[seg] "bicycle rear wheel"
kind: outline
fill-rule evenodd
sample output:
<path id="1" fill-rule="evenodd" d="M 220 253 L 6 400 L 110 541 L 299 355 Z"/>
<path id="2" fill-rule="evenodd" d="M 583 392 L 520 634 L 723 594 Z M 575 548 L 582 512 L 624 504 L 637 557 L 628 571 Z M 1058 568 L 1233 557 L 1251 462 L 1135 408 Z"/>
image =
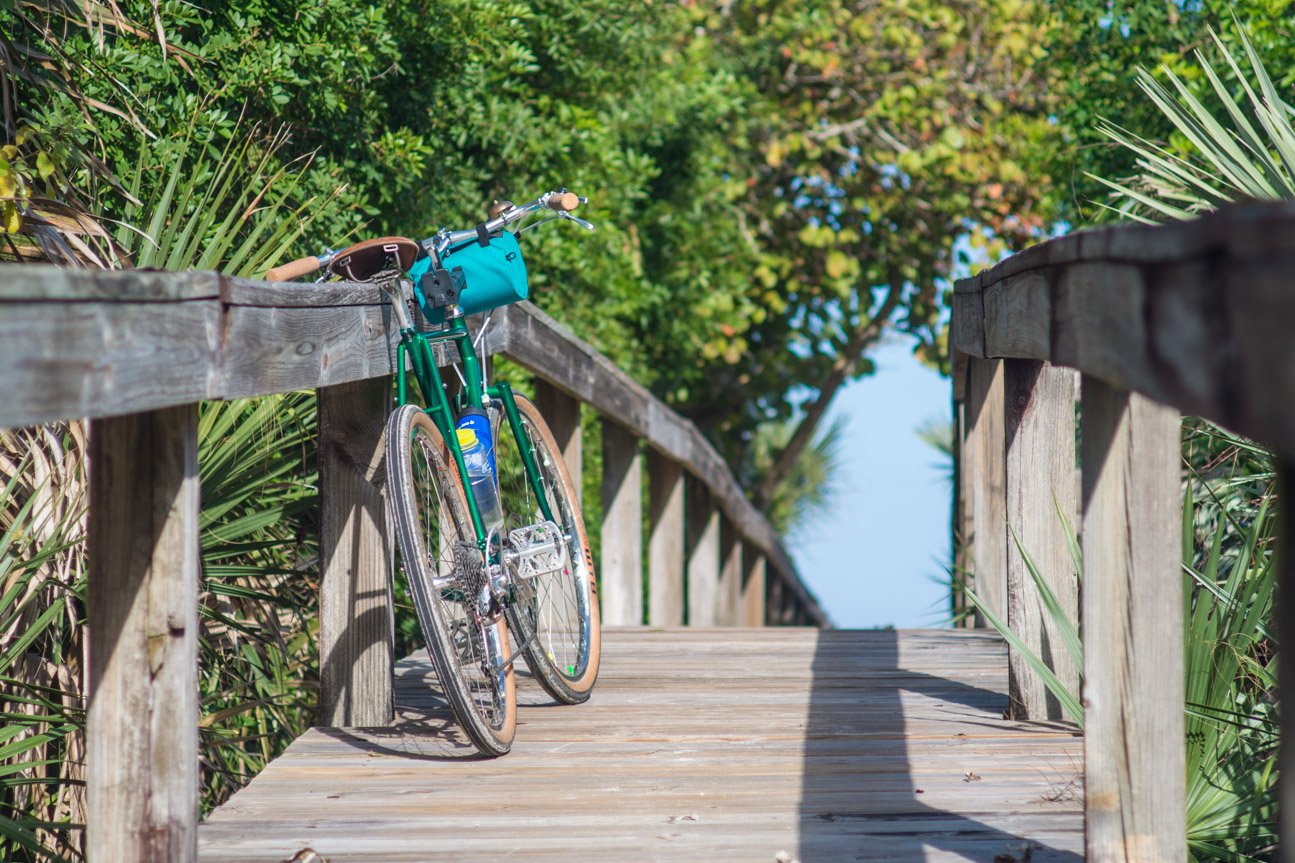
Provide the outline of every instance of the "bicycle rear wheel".
<path id="1" fill-rule="evenodd" d="M 507 627 L 502 616 L 491 608 L 487 572 L 475 538 L 462 484 L 439 431 L 424 411 L 408 404 L 391 415 L 386 430 L 387 474 L 392 518 L 401 563 L 437 676 L 456 718 L 474 744 L 484 755 L 499 756 L 510 750 L 516 727 L 515 683 Z"/>
<path id="2" fill-rule="evenodd" d="M 509 565 L 515 595 L 507 610 L 509 625 L 533 674 L 546 692 L 561 703 L 574 704 L 587 700 L 596 681 L 600 659 L 601 637 L 595 573 L 577 493 L 555 439 L 535 405 L 524 396 L 514 396 L 522 426 L 533 449 L 541 483 L 560 535 L 560 565 L 536 577 L 520 577 L 515 566 Z M 544 522 L 544 516 L 524 468 L 517 441 L 510 431 L 500 427 L 507 423 L 496 411 L 494 435 L 500 482 L 500 495 L 508 533 Z"/>

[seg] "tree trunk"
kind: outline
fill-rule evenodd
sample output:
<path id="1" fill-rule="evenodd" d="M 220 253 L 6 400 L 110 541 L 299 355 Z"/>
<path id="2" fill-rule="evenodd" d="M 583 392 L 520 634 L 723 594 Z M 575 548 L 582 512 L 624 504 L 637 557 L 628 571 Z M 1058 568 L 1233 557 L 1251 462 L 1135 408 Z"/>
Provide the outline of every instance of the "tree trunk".
<path id="1" fill-rule="evenodd" d="M 754 493 L 756 507 L 765 508 L 789 475 L 810 443 L 833 398 L 842 385 L 851 377 L 864 351 L 878 339 L 902 295 L 902 286 L 892 282 L 885 300 L 876 314 L 853 335 L 834 363 L 831 371 L 819 389 L 819 395 L 808 407 L 787 443 L 779 453 L 773 465 L 757 486 Z"/>

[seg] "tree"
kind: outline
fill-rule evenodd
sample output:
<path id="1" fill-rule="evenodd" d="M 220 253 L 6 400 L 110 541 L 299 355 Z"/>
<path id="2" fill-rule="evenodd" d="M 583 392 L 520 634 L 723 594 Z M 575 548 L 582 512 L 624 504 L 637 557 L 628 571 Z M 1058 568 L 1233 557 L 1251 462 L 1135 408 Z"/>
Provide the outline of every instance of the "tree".
<path id="1" fill-rule="evenodd" d="M 769 500 L 811 438 L 836 392 L 846 381 L 872 370 L 865 353 L 888 327 L 912 334 L 927 361 L 943 363 L 940 308 L 957 236 L 984 228 L 1011 243 L 1037 235 L 1051 211 L 1051 185 L 1044 171 L 1058 135 L 1048 119 L 1042 37 L 1050 23 L 1045 7 L 1018 0 L 939 2 L 823 0 L 797 4 L 762 2 L 694 7 L 694 21 L 714 43 L 719 63 L 762 95 L 757 114 L 741 126 L 733 173 L 742 190 L 737 216 L 758 256 L 750 289 L 762 313 L 736 325 L 730 339 L 740 360 L 708 371 L 714 384 L 692 412 L 739 456 L 751 426 L 801 412 L 798 427 L 758 487 L 757 498 Z"/>

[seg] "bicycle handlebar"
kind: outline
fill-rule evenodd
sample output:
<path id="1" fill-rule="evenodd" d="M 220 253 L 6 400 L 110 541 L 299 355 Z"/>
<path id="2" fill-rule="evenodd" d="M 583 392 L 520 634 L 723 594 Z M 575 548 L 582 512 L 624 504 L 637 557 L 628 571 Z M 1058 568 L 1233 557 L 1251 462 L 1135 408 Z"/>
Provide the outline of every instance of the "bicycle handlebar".
<path id="1" fill-rule="evenodd" d="M 561 216 L 573 219 L 591 230 L 593 226 L 584 221 L 567 215 L 585 201 L 576 194 L 564 189 L 547 193 L 525 204 L 514 206 L 477 227 L 453 232 L 443 229 L 433 236 L 422 241 L 421 245 L 435 251 L 438 256 L 452 246 L 477 238 L 483 229 L 487 234 L 492 234 L 540 209 L 549 209 Z M 315 272 L 327 266 L 338 253 L 333 251 L 328 251 L 319 256 L 307 256 L 273 268 L 266 272 L 264 281 L 289 281 Z"/>
<path id="2" fill-rule="evenodd" d="M 515 206 L 480 226 L 487 233 L 491 234 L 539 209 L 547 209 L 562 213 L 568 213 L 577 208 L 582 201 L 580 197 L 574 193 L 564 190 L 547 193 L 528 203 Z M 434 243 L 438 254 L 450 247 L 476 238 L 479 233 L 478 228 L 473 228 L 450 232 L 444 230 L 433 237 L 423 241 L 424 245 Z"/>

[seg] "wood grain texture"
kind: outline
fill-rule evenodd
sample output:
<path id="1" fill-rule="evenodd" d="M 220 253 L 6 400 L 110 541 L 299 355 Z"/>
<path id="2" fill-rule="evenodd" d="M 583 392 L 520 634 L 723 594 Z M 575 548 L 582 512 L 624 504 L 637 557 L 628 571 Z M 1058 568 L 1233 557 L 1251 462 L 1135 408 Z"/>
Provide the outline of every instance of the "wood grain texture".
<path id="1" fill-rule="evenodd" d="M 681 467 L 666 456 L 648 449 L 649 500 L 648 597 L 648 624 L 654 626 L 676 626 L 685 623 L 684 479 Z"/>
<path id="2" fill-rule="evenodd" d="M 718 624 L 718 598 L 721 562 L 720 531 L 720 512 L 713 504 L 705 487 L 696 482 L 686 482 L 686 538 L 687 622 L 689 626 L 713 627 Z"/>
<path id="3" fill-rule="evenodd" d="M 1030 360 L 1008 360 L 1004 362 L 1006 414 L 1006 487 L 1007 523 L 1014 534 L 1007 543 L 1007 621 L 1014 632 L 1048 665 L 1072 694 L 1079 697 L 1079 670 L 1042 601 L 1021 553 L 1023 548 L 1058 601 L 1067 619 L 1077 628 L 1079 621 L 1079 585 L 1060 512 L 1074 530 L 1078 531 L 1079 492 L 1075 425 L 1078 378 L 1075 371 Z M 1061 705 L 1014 649 L 1009 652 L 1009 694 L 1015 719 L 1065 720 Z"/>
<path id="4" fill-rule="evenodd" d="M 225 320 L 224 359 L 219 374 L 218 393 L 225 399 L 275 392 L 310 389 L 393 374 L 395 370 L 394 323 L 389 305 L 359 306 L 349 305 L 334 307 L 296 308 L 228 307 Z"/>
<path id="5" fill-rule="evenodd" d="M 167 302 L 218 298 L 221 293 L 222 276 L 209 272 L 174 272 L 135 270 L 108 271 L 71 269 L 45 264 L 26 264 L 19 266 L 8 266 L 0 281 L 0 305 L 13 302 L 82 303 L 99 300 L 117 302 Z"/>
<path id="6" fill-rule="evenodd" d="M 199 571 L 199 489 L 196 404 L 93 421 L 90 432 L 90 499 L 88 529 L 88 613 L 91 639 L 87 738 L 88 846 L 91 861 L 188 861 L 196 858 L 198 795 L 197 603 Z"/>
<path id="7" fill-rule="evenodd" d="M 716 623 L 721 626 L 733 626 L 740 625 L 742 575 L 743 575 L 742 543 L 741 537 L 728 519 L 721 516 L 720 544 L 721 568 L 716 603 Z"/>
<path id="8" fill-rule="evenodd" d="M 578 497 L 582 497 L 582 452 L 580 402 L 543 380 L 535 382 L 535 402 L 557 442 Z"/>
<path id="9" fill-rule="evenodd" d="M 637 438 L 614 421 L 602 420 L 602 493 L 603 519 L 601 528 L 600 595 L 602 619 L 606 625 L 638 625 L 644 623 L 643 590 L 642 459 Z"/>
<path id="10" fill-rule="evenodd" d="M 1052 357 L 1051 330 L 1051 288 L 1049 280 L 1044 273 L 1030 271 L 984 287 L 983 294 L 984 351 L 986 356 L 1024 358 L 1046 360 Z"/>
<path id="11" fill-rule="evenodd" d="M 1087 859 L 1093 863 L 1112 861 L 1174 861 L 1186 859 L 1185 736 L 1183 713 L 1175 707 L 1184 701 L 1179 417 L 1175 411 L 1088 377 L 1082 382 L 1083 553 L 1085 570 L 1082 602 L 1084 673 Z"/>
<path id="12" fill-rule="evenodd" d="M 4 268 L 0 281 L 0 364 L 8 372 L 0 378 L 0 427 L 16 427 L 79 417 L 113 416 L 209 399 L 248 397 L 337 385 L 393 373 L 396 335 L 392 310 L 383 294 L 371 286 L 345 283 L 276 284 L 201 273 L 75 273 L 50 267 L 22 265 Z M 776 532 L 748 501 L 726 464 L 697 428 L 663 404 L 606 359 L 534 307 L 524 302 L 492 312 L 479 349 L 502 354 L 531 370 L 555 389 L 594 407 L 668 455 L 705 484 L 726 516 L 771 559 L 802 607 L 822 624 L 828 619 L 799 577 Z M 438 362 L 454 359 L 439 345 Z M 482 327 L 482 316 L 469 320 L 470 329 Z"/>
<path id="13" fill-rule="evenodd" d="M 742 608 L 741 613 L 741 625 L 755 627 L 765 625 L 767 615 L 766 602 L 767 560 L 756 548 L 746 545 L 743 549 L 743 573 L 741 593 Z"/>
<path id="14" fill-rule="evenodd" d="M 79 417 L 114 416 L 186 404 L 216 395 L 215 371 L 219 361 L 220 317 L 216 300 L 197 300 L 180 302 L 136 303 L 89 301 L 82 303 L 0 303 L 0 427 L 16 427 Z"/>
<path id="15" fill-rule="evenodd" d="M 1002 719 L 1006 666 L 1002 642 L 985 633 L 785 630 L 608 628 L 599 681 L 590 703 L 555 709 L 537 688 L 521 681 L 518 741 L 505 759 L 477 760 L 444 711 L 427 658 L 420 654 L 400 663 L 397 674 L 403 724 L 387 729 L 311 730 L 200 827 L 203 861 L 282 861 L 308 845 L 333 863 L 441 859 L 459 861 L 773 861 L 780 852 L 804 861 L 987 861 L 1021 858 L 1027 845 L 1031 863 L 1079 863 L 1083 842 L 1077 771 L 1082 767 L 1081 741 L 1069 726 L 1020 724 Z"/>
<path id="16" fill-rule="evenodd" d="M 393 706 L 392 677 L 394 641 L 392 587 L 393 549 L 389 546 L 383 490 L 385 479 L 383 431 L 392 402 L 392 386 L 389 377 L 325 387 L 318 390 L 320 499 L 320 688 L 319 721 L 328 726 L 379 725 L 391 722 Z"/>
<path id="17" fill-rule="evenodd" d="M 966 415 L 966 435 L 961 466 L 962 497 L 966 511 L 966 534 L 964 538 L 971 588 L 983 603 L 1002 620 L 1007 618 L 1007 552 L 1005 462 L 1005 404 L 1003 360 L 971 358 Z M 984 627 L 988 623 L 977 613 L 977 626 Z"/>

